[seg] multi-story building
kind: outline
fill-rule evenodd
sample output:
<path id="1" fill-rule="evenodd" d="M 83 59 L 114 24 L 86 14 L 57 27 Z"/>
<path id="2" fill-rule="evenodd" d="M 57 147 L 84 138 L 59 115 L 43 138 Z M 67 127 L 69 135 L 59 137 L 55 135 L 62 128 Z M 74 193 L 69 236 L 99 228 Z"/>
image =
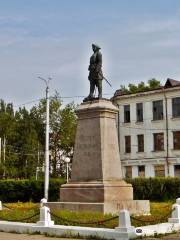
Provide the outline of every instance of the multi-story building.
<path id="1" fill-rule="evenodd" d="M 147 177 L 162 176 L 180 176 L 180 81 L 169 79 L 167 79 L 166 84 L 158 89 L 141 92 L 133 94 L 125 94 L 120 90 L 116 91 L 112 100 L 119 107 L 119 115 L 117 123 L 118 127 L 119 136 L 120 156 L 122 164 L 122 169 L 124 177 L 134 177 L 143 176 Z"/>

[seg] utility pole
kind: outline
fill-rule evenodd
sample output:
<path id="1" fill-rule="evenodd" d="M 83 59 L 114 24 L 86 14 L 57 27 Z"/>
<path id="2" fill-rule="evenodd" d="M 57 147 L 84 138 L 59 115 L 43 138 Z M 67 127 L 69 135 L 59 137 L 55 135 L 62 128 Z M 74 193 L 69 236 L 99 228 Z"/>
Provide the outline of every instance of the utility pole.
<path id="1" fill-rule="evenodd" d="M 167 97 L 164 91 L 165 105 L 165 112 L 166 128 L 166 156 L 167 172 L 168 177 L 169 175 L 169 128 L 168 113 L 168 108 Z"/>
<path id="2" fill-rule="evenodd" d="M 0 138 L 0 165 L 1 163 L 1 149 L 2 143 L 1 136 Z"/>
<path id="3" fill-rule="evenodd" d="M 51 79 L 52 78 L 48 78 L 48 80 L 45 79 L 41 77 L 37 77 L 40 79 L 44 81 L 46 85 L 46 128 L 45 145 L 45 171 L 44 188 L 44 198 L 48 200 L 49 181 L 49 83 Z"/>
<path id="4" fill-rule="evenodd" d="M 3 177 L 5 178 L 6 173 L 5 170 L 6 154 L 6 138 L 4 134 L 3 141 L 3 160 L 4 168 Z"/>
<path id="5" fill-rule="evenodd" d="M 5 163 L 6 161 L 6 137 L 4 133 L 3 140 L 3 163 L 4 167 L 3 176 L 5 179 L 6 171 Z M 6 104 L 5 106 L 5 115 L 6 113 Z"/>
<path id="6" fill-rule="evenodd" d="M 70 158 L 68 157 L 65 158 L 66 166 L 66 180 L 68 184 L 69 181 L 69 168 Z"/>
<path id="7" fill-rule="evenodd" d="M 36 170 L 36 182 L 38 179 L 38 173 L 40 170 L 40 163 L 39 165 L 40 161 L 40 157 L 39 144 L 39 140 L 38 143 L 38 147 L 37 156 L 38 158 Z"/>

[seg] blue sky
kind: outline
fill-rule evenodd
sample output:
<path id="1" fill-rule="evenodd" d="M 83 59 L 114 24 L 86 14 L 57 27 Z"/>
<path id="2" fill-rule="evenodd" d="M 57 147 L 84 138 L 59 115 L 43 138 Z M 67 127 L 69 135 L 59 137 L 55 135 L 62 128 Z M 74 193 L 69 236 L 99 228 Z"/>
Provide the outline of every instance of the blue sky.
<path id="1" fill-rule="evenodd" d="M 103 83 L 103 92 L 109 94 L 113 94 L 120 86 L 147 80 L 154 77 L 160 80 L 163 84 L 168 77 L 180 80 L 180 0 L 153 0 L 149 1 L 143 0 L 59 0 L 0 0 L 0 50 L 1 54 L 0 63 L 0 97 L 9 102 L 13 102 L 16 105 L 36 99 L 38 99 L 44 96 L 44 84 L 36 77 L 41 76 L 46 78 L 50 76 L 53 78 L 51 85 L 51 95 L 56 90 L 63 96 L 87 96 L 89 91 L 88 72 L 89 57 L 92 53 L 91 47 L 91 43 L 96 42 L 102 47 L 103 61 L 103 71 L 105 76 L 111 81 L 113 88 Z M 75 102 L 81 102 L 82 99 L 74 98 Z M 71 99 L 64 99 L 66 104 Z"/>

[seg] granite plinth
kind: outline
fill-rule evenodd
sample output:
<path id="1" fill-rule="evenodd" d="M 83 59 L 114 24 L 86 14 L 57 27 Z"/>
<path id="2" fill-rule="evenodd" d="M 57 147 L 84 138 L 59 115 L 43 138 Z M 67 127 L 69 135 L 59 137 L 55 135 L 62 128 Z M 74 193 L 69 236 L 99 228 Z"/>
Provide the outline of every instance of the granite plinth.
<path id="1" fill-rule="evenodd" d="M 78 117 L 78 121 L 75 142 L 71 179 L 72 182 L 104 181 L 108 180 L 120 180 L 122 177 L 121 166 L 119 152 L 118 140 L 116 122 L 116 118 L 118 110 L 110 101 L 104 100 L 96 100 L 98 101 L 88 102 L 84 103 L 79 106 L 76 112 Z"/>
<path id="2" fill-rule="evenodd" d="M 60 198 L 62 202 L 86 202 L 90 203 L 101 202 L 107 202 L 123 200 L 132 200 L 133 198 L 133 189 L 131 185 L 122 180 L 118 180 L 120 181 L 99 182 L 82 182 L 65 184 L 61 186 L 60 193 L 61 198 Z"/>

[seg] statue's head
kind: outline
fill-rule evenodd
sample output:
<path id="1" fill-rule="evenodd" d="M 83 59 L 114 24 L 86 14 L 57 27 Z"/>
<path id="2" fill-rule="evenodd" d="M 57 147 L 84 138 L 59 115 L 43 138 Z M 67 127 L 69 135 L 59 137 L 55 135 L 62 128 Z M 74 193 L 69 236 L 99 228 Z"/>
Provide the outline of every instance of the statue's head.
<path id="1" fill-rule="evenodd" d="M 96 44 L 92 44 L 92 48 L 95 53 L 97 51 L 102 48 L 100 47 Z"/>

